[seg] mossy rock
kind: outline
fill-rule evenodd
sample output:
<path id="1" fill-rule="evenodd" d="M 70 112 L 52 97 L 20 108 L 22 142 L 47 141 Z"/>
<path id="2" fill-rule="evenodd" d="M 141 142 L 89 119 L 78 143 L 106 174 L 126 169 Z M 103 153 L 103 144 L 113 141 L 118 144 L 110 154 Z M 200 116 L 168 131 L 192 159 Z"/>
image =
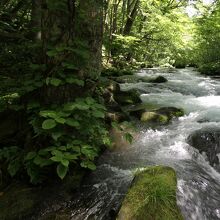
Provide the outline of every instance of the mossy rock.
<path id="1" fill-rule="evenodd" d="M 166 115 L 160 114 L 153 112 L 144 112 L 143 114 L 142 112 L 141 119 L 139 119 L 143 122 L 156 122 L 164 124 L 169 122 L 169 118 Z"/>
<path id="2" fill-rule="evenodd" d="M 159 109 L 149 111 L 145 111 L 141 110 L 136 111 L 138 117 L 138 115 L 140 115 L 139 117 L 142 122 L 149 123 L 156 123 L 160 125 L 170 123 L 168 122 L 174 118 L 179 117 L 184 115 L 184 111 L 181 109 L 173 107 L 164 107 Z M 134 116 L 134 111 L 133 114 Z"/>
<path id="3" fill-rule="evenodd" d="M 26 185 L 22 184 L 12 184 L 7 190 L 7 191 L 2 192 L 2 194 L 0 197 L 0 219 L 3 220 L 21 220 L 30 215 L 40 202 L 42 198 L 40 190 L 37 188 L 30 187 Z"/>
<path id="4" fill-rule="evenodd" d="M 175 117 L 180 117 L 184 115 L 184 110 L 180 108 L 172 107 L 163 107 L 158 109 L 157 108 L 156 113 L 165 115 L 170 119 L 174 118 Z"/>
<path id="5" fill-rule="evenodd" d="M 142 102 L 140 98 L 140 93 L 135 89 L 131 89 L 133 90 L 125 91 L 121 91 L 114 94 L 114 100 L 118 103 L 122 105 L 137 104 Z"/>
<path id="6" fill-rule="evenodd" d="M 164 83 L 168 81 L 165 77 L 161 76 L 159 76 L 153 79 L 150 79 L 149 82 L 152 83 Z"/>
<path id="7" fill-rule="evenodd" d="M 137 173 L 127 194 L 122 204 L 121 208 L 117 217 L 117 220 L 183 220 L 180 210 L 176 202 L 176 193 L 177 183 L 176 174 L 174 170 L 169 167 L 157 166 L 153 167 L 147 168 L 143 171 Z"/>

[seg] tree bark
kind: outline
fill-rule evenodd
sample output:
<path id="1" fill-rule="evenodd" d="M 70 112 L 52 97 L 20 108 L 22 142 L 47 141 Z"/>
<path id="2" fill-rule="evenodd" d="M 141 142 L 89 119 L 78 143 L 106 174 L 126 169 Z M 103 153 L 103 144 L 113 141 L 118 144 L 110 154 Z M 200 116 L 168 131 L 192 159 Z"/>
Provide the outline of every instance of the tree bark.
<path id="1" fill-rule="evenodd" d="M 74 85 L 65 85 L 56 87 L 52 86 L 46 86 L 42 92 L 41 96 L 45 104 L 54 103 L 62 103 L 73 100 L 76 97 L 82 96 L 86 93 L 88 93 L 92 86 L 90 81 L 94 81 L 99 78 L 101 71 L 102 45 L 103 29 L 103 0 L 95 0 L 85 1 L 83 0 L 78 3 L 76 1 L 68 0 L 61 0 L 51 1 L 51 5 L 46 4 L 45 0 L 42 5 L 43 9 L 41 22 L 42 40 L 43 53 L 42 51 L 43 62 L 47 68 L 45 72 L 45 78 L 50 77 L 54 77 L 59 78 L 59 72 L 61 67 L 63 74 L 74 76 L 86 82 L 84 88 Z M 56 56 L 48 56 L 47 52 L 51 49 L 59 48 L 63 51 Z M 63 62 L 68 62 L 76 66 L 76 68 L 72 70 L 63 68 Z M 56 8 L 56 3 L 58 4 L 58 8 Z"/>

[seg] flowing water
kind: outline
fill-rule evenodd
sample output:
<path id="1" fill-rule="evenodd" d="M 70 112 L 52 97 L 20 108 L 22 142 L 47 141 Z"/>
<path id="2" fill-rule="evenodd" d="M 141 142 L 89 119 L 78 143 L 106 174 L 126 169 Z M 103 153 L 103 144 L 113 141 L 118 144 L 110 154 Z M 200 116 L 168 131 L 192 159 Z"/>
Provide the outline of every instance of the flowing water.
<path id="1" fill-rule="evenodd" d="M 185 220 L 215 220 L 220 219 L 220 174 L 212 168 L 202 155 L 195 149 L 187 143 L 187 137 L 195 131 L 204 127 L 220 127 L 220 81 L 202 76 L 192 69 L 188 69 L 176 70 L 169 73 L 161 73 L 160 70 L 143 70 L 137 74 L 142 76 L 149 75 L 163 75 L 168 79 L 168 83 L 158 84 L 145 83 L 125 84 L 121 86 L 124 91 L 133 88 L 138 88 L 142 93 L 141 98 L 143 102 L 151 103 L 160 106 L 165 106 L 180 107 L 184 109 L 186 114 L 182 117 L 173 121 L 170 125 L 162 127 L 157 130 L 148 129 L 139 125 L 139 136 L 132 145 L 127 149 L 103 154 L 99 160 L 97 170 L 87 178 L 81 192 L 77 196 L 69 205 L 72 211 L 72 219 L 77 220 L 95 219 L 102 220 L 113 219 L 128 188 L 132 180 L 134 172 L 138 168 L 142 168 L 151 165 L 165 165 L 173 167 L 177 171 L 178 183 L 177 198 L 179 207 L 181 208 Z"/>

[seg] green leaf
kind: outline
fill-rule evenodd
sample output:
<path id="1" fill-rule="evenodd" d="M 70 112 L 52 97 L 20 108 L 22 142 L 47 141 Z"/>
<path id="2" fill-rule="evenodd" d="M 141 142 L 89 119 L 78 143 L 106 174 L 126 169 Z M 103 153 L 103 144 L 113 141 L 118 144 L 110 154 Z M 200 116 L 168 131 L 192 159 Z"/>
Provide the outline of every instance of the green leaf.
<path id="1" fill-rule="evenodd" d="M 97 118 L 104 118 L 105 116 L 104 112 L 103 112 L 96 110 L 92 112 L 92 115 Z"/>
<path id="2" fill-rule="evenodd" d="M 49 57 L 53 57 L 57 55 L 58 54 L 56 50 L 51 50 L 47 52 L 47 54 Z"/>
<path id="3" fill-rule="evenodd" d="M 63 166 L 68 167 L 69 165 L 69 160 L 65 159 L 64 158 L 61 162 Z"/>
<path id="4" fill-rule="evenodd" d="M 10 162 L 7 169 L 9 173 L 12 177 L 16 175 L 16 174 L 19 170 L 21 167 L 21 162 L 18 158 Z"/>
<path id="5" fill-rule="evenodd" d="M 44 161 L 45 159 L 44 158 L 39 156 L 38 154 L 34 159 L 33 163 L 34 161 L 34 164 L 39 165 L 41 165 Z"/>
<path id="6" fill-rule="evenodd" d="M 63 132 L 53 132 L 51 135 L 54 140 L 57 141 L 63 134 Z"/>
<path id="7" fill-rule="evenodd" d="M 79 86 L 84 86 L 84 84 L 85 84 L 83 80 L 81 80 L 71 77 L 67 78 L 66 77 L 66 82 L 70 84 L 75 84 Z"/>
<path id="8" fill-rule="evenodd" d="M 26 155 L 25 160 L 31 160 L 38 154 L 35 152 L 30 152 Z"/>
<path id="9" fill-rule="evenodd" d="M 78 70 L 78 67 L 76 66 L 72 63 L 63 62 L 62 65 L 64 67 L 68 69 L 74 70 Z"/>
<path id="10" fill-rule="evenodd" d="M 64 105 L 64 111 L 71 111 L 75 109 L 76 109 L 76 104 L 73 102 L 69 103 L 68 103 Z"/>
<path id="11" fill-rule="evenodd" d="M 79 155 L 81 154 L 77 153 L 79 154 L 72 154 L 67 152 L 67 153 L 64 154 L 65 159 L 70 160 L 77 160 Z"/>
<path id="12" fill-rule="evenodd" d="M 66 119 L 62 118 L 55 118 L 55 121 L 61 124 L 64 124 L 66 121 Z"/>
<path id="13" fill-rule="evenodd" d="M 64 159 L 63 158 L 58 156 L 54 156 L 49 159 L 55 162 L 60 162 Z"/>
<path id="14" fill-rule="evenodd" d="M 95 148 L 87 145 L 84 145 L 83 147 L 82 145 L 81 152 L 83 154 L 88 158 L 92 160 L 97 156 L 98 156 L 97 152 Z"/>
<path id="15" fill-rule="evenodd" d="M 63 81 L 57 78 L 51 78 L 50 80 L 50 84 L 54 86 L 59 86 L 62 82 Z"/>
<path id="16" fill-rule="evenodd" d="M 81 167 L 87 168 L 91 170 L 95 170 L 96 169 L 96 165 L 91 161 L 87 160 L 89 161 L 84 161 L 80 163 Z"/>
<path id="17" fill-rule="evenodd" d="M 70 126 L 73 127 L 79 127 L 80 126 L 79 122 L 72 118 L 67 118 L 65 123 Z"/>
<path id="18" fill-rule="evenodd" d="M 61 164 L 60 163 L 57 167 L 57 172 L 58 176 L 62 179 L 66 176 L 68 169 L 69 168 Z"/>
<path id="19" fill-rule="evenodd" d="M 57 118 L 58 116 L 56 111 L 48 110 L 43 110 L 45 111 L 40 111 L 39 115 L 46 118 L 48 117 L 51 118 Z"/>
<path id="20" fill-rule="evenodd" d="M 49 119 L 45 120 L 42 124 L 42 128 L 46 130 L 52 129 L 52 128 L 56 127 L 56 121 L 52 119 Z"/>
<path id="21" fill-rule="evenodd" d="M 127 141 L 131 144 L 133 140 L 133 136 L 129 133 L 125 133 L 124 138 L 125 136 L 126 141 Z"/>

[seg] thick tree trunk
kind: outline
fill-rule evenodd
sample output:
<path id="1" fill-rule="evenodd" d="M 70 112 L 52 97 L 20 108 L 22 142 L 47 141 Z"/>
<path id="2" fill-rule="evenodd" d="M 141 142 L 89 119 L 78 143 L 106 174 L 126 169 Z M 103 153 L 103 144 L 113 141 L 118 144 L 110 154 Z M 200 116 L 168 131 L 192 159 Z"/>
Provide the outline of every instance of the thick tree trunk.
<path id="1" fill-rule="evenodd" d="M 103 0 L 78 1 L 80 2 L 69 0 L 53 0 L 50 5 L 43 3 L 42 24 L 42 36 L 43 52 L 42 56 L 47 68 L 45 72 L 45 78 L 50 77 L 59 78 L 60 70 L 64 75 L 76 77 L 86 82 L 84 88 L 74 85 L 66 85 L 54 87 L 55 86 L 46 86 L 40 95 L 46 104 L 55 103 L 63 103 L 74 99 L 75 97 L 82 96 L 87 93 L 93 86 L 90 80 L 96 80 L 100 76 L 101 70 L 103 23 Z M 48 56 L 48 53 L 51 49 L 56 52 L 56 47 L 60 52 L 55 56 Z M 75 66 L 75 69 L 70 69 L 63 67 L 64 62 Z"/>

